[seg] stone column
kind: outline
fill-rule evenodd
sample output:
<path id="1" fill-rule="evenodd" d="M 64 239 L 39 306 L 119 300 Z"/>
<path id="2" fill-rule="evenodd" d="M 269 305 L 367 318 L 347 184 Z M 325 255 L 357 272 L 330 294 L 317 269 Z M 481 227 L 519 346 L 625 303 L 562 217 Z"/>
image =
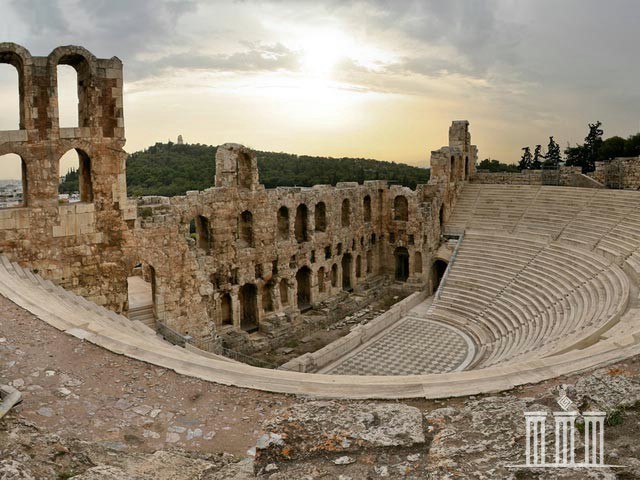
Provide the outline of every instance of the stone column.
<path id="1" fill-rule="evenodd" d="M 545 423 L 547 414 L 546 412 L 525 412 L 526 436 L 526 465 L 541 465 L 546 463 Z"/>
<path id="2" fill-rule="evenodd" d="M 595 465 L 604 465 L 604 421 L 606 416 L 606 412 L 584 412 L 583 416 L 585 423 L 585 463 Z"/>
<path id="3" fill-rule="evenodd" d="M 555 464 L 560 465 L 575 464 L 575 421 L 579 412 L 553 412 L 555 423 Z"/>

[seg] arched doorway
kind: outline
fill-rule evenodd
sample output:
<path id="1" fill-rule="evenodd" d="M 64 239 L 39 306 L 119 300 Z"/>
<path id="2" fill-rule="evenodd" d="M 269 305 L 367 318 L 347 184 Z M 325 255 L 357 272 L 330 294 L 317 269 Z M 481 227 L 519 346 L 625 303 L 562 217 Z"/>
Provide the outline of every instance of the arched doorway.
<path id="1" fill-rule="evenodd" d="M 321 232 L 325 232 L 327 227 L 326 210 L 326 206 L 324 202 L 320 202 L 315 205 L 315 211 L 314 215 L 315 221 L 315 230 Z"/>
<path id="2" fill-rule="evenodd" d="M 278 239 L 281 240 L 289 240 L 289 212 L 287 206 L 281 206 L 278 212 L 277 217 Z"/>
<path id="3" fill-rule="evenodd" d="M 397 247 L 394 252 L 395 264 L 395 279 L 398 281 L 404 282 L 408 279 L 409 273 L 409 255 L 408 250 L 404 247 Z"/>
<path id="4" fill-rule="evenodd" d="M 352 255 L 348 253 L 343 255 L 341 263 L 342 265 L 342 288 L 345 290 L 351 290 L 352 286 L 351 276 L 352 274 Z"/>
<path id="5" fill-rule="evenodd" d="M 4 99 L 3 106 L 3 115 L 0 119 L 0 131 L 9 130 L 17 130 L 21 128 L 20 111 L 21 100 L 20 95 L 21 89 L 20 74 L 17 68 L 10 63 L 21 61 L 16 55 L 2 52 L 5 54 L 0 54 L 0 82 L 3 86 Z"/>
<path id="6" fill-rule="evenodd" d="M 132 321 L 137 320 L 156 330 L 157 308 L 157 296 L 156 273 L 154 267 L 143 262 L 135 265 L 130 275 L 127 279 L 127 317 Z"/>
<path id="7" fill-rule="evenodd" d="M 0 164 L 4 169 L 5 177 L 14 181 L 5 182 L 3 190 L 0 194 L 0 208 L 19 207 L 27 206 L 27 192 L 28 188 L 26 164 L 20 155 L 14 154 L 7 154 L 5 155 L 0 155 Z"/>
<path id="8" fill-rule="evenodd" d="M 394 202 L 394 220 L 401 221 L 408 221 L 408 202 L 405 196 L 400 195 L 395 197 Z"/>
<path id="9" fill-rule="evenodd" d="M 433 263 L 431 271 L 431 280 L 433 287 L 433 293 L 437 290 L 444 275 L 448 266 L 447 262 L 438 259 Z"/>
<path id="10" fill-rule="evenodd" d="M 413 270 L 414 274 L 421 274 L 423 270 L 422 261 L 422 256 L 421 252 L 415 252 L 414 257 L 414 266 Z"/>
<path id="11" fill-rule="evenodd" d="M 245 284 L 240 288 L 239 297 L 240 305 L 241 327 L 243 330 L 250 333 L 258 330 L 257 286 L 253 284 Z"/>
<path id="12" fill-rule="evenodd" d="M 311 271 L 307 266 L 300 268 L 296 274 L 297 294 L 297 307 L 302 311 L 308 310 L 311 305 Z"/>
<path id="13" fill-rule="evenodd" d="M 363 200 L 363 214 L 365 223 L 367 223 L 371 222 L 372 212 L 371 202 L 371 198 L 370 195 L 366 195 Z"/>
<path id="14" fill-rule="evenodd" d="M 225 293 L 221 296 L 220 303 L 220 322 L 222 326 L 229 325 L 233 325 L 233 318 L 232 301 L 230 293 Z"/>

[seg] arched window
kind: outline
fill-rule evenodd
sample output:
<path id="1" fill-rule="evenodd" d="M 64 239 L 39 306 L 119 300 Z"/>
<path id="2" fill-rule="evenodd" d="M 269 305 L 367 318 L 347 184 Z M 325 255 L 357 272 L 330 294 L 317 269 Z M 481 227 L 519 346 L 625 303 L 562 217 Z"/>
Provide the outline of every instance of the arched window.
<path id="1" fill-rule="evenodd" d="M 362 276 L 362 262 L 361 257 L 359 254 L 356 258 L 356 277 L 359 278 Z"/>
<path id="2" fill-rule="evenodd" d="M 349 199 L 344 199 L 342 203 L 341 212 L 341 223 L 342 227 L 348 227 L 350 224 L 350 220 L 351 210 L 350 203 Z"/>
<path id="3" fill-rule="evenodd" d="M 394 202 L 394 219 L 400 221 L 408 221 L 408 202 L 406 197 L 400 195 L 395 197 Z"/>
<path id="4" fill-rule="evenodd" d="M 468 156 L 466 157 L 465 158 L 465 177 L 464 175 L 465 180 L 468 179 L 469 175 L 469 160 Z"/>
<path id="5" fill-rule="evenodd" d="M 21 128 L 20 113 L 20 92 L 21 88 L 20 83 L 20 75 L 16 67 L 4 61 L 1 51 L 0 54 L 0 85 L 2 85 L 2 116 L 0 116 L 0 131 L 13 130 L 17 130 Z M 15 61 L 19 61 L 16 56 Z"/>
<path id="6" fill-rule="evenodd" d="M 253 228 L 253 217 L 251 212 L 247 210 L 241 213 L 238 223 L 238 239 L 240 243 L 241 247 L 245 247 L 245 248 L 254 246 Z"/>
<path id="7" fill-rule="evenodd" d="M 326 213 L 326 206 L 324 202 L 320 202 L 315 205 L 314 219 L 315 217 L 315 230 L 322 232 L 326 231 L 327 226 Z"/>
<path id="8" fill-rule="evenodd" d="M 286 279 L 282 279 L 279 283 L 279 289 L 281 305 L 285 306 L 289 304 L 288 295 L 288 287 Z"/>
<path id="9" fill-rule="evenodd" d="M 212 244 L 211 237 L 211 229 L 209 219 L 201 215 L 197 215 L 190 223 L 189 233 L 196 241 L 196 245 L 200 248 L 208 252 L 211 248 Z"/>
<path id="10" fill-rule="evenodd" d="M 78 86 L 78 76 L 76 71 L 72 66 L 66 65 L 57 65 L 58 104 L 58 110 L 59 124 L 61 128 L 75 128 L 79 127 L 79 109 Z"/>
<path id="11" fill-rule="evenodd" d="M 304 204 L 300 204 L 296 210 L 296 215 L 294 228 L 295 232 L 295 236 L 298 243 L 302 243 L 308 241 L 308 207 Z"/>
<path id="12" fill-rule="evenodd" d="M 57 72 L 58 116 L 60 127 L 89 127 L 94 108 L 89 97 L 91 90 L 91 66 L 85 57 L 76 53 L 61 56 L 56 66 Z"/>
<path id="13" fill-rule="evenodd" d="M 317 273 L 318 289 L 321 293 L 325 291 L 325 271 L 324 267 L 320 267 Z"/>
<path id="14" fill-rule="evenodd" d="M 277 218 L 278 239 L 282 240 L 289 240 L 289 211 L 287 207 L 281 206 L 278 211 Z"/>
<path id="15" fill-rule="evenodd" d="M 416 252 L 414 255 L 414 265 L 413 272 L 417 274 L 423 273 L 422 272 L 423 268 L 422 263 L 422 257 L 421 252 Z"/>
<path id="16" fill-rule="evenodd" d="M 333 263 L 331 270 L 331 285 L 332 287 L 336 287 L 338 282 L 338 268 L 337 264 Z"/>
<path id="17" fill-rule="evenodd" d="M 440 209 L 439 212 L 439 222 L 441 231 L 444 223 L 444 204 L 443 204 Z"/>
<path id="18" fill-rule="evenodd" d="M 18 154 L 5 154 L 0 157 L 0 167 L 7 181 L 0 192 L 0 208 L 19 207 L 27 206 L 27 199 L 28 183 L 26 165 L 23 159 Z"/>
<path id="19" fill-rule="evenodd" d="M 248 154 L 244 152 L 239 152 L 238 159 L 238 183 L 240 188 L 245 188 L 250 189 L 253 183 L 252 160 Z"/>
<path id="20" fill-rule="evenodd" d="M 371 250 L 366 251 L 366 273 L 370 275 L 373 271 L 373 255 Z"/>
<path id="21" fill-rule="evenodd" d="M 363 210 L 364 222 L 371 222 L 371 216 L 372 218 L 371 209 L 371 199 L 370 195 L 366 195 L 363 200 Z"/>
<path id="22" fill-rule="evenodd" d="M 90 158 L 82 149 L 72 149 L 65 153 L 59 160 L 58 169 L 59 175 L 62 175 L 59 187 L 59 193 L 67 196 L 69 202 L 79 201 L 90 203 L 94 201 L 93 186 L 92 163 Z"/>

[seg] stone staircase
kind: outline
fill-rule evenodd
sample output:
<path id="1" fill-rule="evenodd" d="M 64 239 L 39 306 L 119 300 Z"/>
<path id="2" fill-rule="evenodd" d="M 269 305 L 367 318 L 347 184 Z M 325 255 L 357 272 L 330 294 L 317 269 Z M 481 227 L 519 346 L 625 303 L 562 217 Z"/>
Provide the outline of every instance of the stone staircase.
<path id="1" fill-rule="evenodd" d="M 138 321 L 144 324 L 155 331 L 155 316 L 153 310 L 153 305 L 146 305 L 128 309 L 127 317 L 132 321 Z"/>

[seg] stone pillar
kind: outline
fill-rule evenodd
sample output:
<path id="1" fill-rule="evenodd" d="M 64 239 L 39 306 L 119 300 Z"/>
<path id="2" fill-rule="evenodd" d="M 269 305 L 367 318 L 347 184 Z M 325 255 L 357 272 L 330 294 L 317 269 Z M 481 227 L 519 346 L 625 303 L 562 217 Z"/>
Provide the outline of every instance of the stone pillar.
<path id="1" fill-rule="evenodd" d="M 555 464 L 560 465 L 567 465 L 575 463 L 575 421 L 579 412 L 553 412 L 555 423 Z"/>
<path id="2" fill-rule="evenodd" d="M 606 412 L 584 412 L 583 416 L 585 424 L 585 464 L 600 465 L 604 465 L 604 421 L 606 416 Z"/>
<path id="3" fill-rule="evenodd" d="M 526 438 L 526 448 L 525 452 L 526 460 L 526 465 L 541 465 L 546 463 L 545 423 L 547 412 L 525 412 Z"/>

